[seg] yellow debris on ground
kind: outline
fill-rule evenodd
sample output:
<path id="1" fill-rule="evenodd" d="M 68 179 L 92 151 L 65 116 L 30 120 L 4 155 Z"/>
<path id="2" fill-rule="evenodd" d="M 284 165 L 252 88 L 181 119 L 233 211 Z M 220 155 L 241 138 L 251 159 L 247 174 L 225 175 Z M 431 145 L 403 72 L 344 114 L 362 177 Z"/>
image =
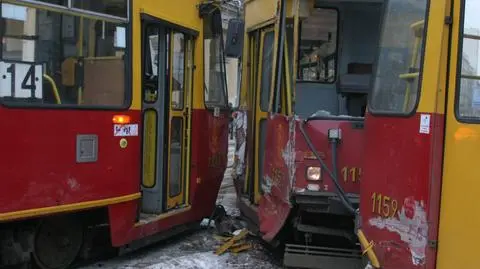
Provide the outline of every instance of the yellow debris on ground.
<path id="1" fill-rule="evenodd" d="M 228 251 L 229 249 L 232 253 L 236 254 L 238 253 L 249 249 L 253 247 L 244 240 L 249 233 L 247 229 L 242 229 L 238 234 L 230 237 L 226 236 L 214 236 L 216 240 L 222 242 L 220 243 L 224 243 L 219 247 L 217 248 L 215 252 L 217 255 L 221 255 Z"/>

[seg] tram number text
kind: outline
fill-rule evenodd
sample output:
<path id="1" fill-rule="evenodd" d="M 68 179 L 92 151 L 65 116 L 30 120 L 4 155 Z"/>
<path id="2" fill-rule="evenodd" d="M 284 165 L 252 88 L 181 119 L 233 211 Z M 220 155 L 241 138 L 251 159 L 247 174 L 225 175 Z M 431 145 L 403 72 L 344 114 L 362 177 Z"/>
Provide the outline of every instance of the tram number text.
<path id="1" fill-rule="evenodd" d="M 359 182 L 362 173 L 362 169 L 360 168 L 354 167 L 350 167 L 346 166 L 341 169 L 342 176 L 345 183 L 350 181 L 354 183 Z"/>
<path id="2" fill-rule="evenodd" d="M 42 85 L 43 81 L 42 77 L 43 71 L 43 65 L 38 65 L 26 63 L 6 62 L 0 61 L 0 97 L 32 98 L 36 98 L 41 99 L 43 96 L 43 90 Z"/>
<path id="3" fill-rule="evenodd" d="M 381 193 L 373 193 L 371 197 L 372 205 L 372 212 L 376 214 L 380 215 L 386 218 L 389 217 L 393 217 L 396 215 L 398 208 L 398 201 L 388 196 L 380 194 Z"/>
<path id="4" fill-rule="evenodd" d="M 114 136 L 124 137 L 129 136 L 138 136 L 138 124 L 115 124 L 114 127 Z"/>
<path id="5" fill-rule="evenodd" d="M 280 183 L 283 177 L 283 173 L 282 170 L 276 167 L 273 167 L 271 171 L 271 173 L 272 181 L 276 183 Z"/>
<path id="6" fill-rule="evenodd" d="M 220 166 L 222 163 L 223 159 L 221 154 L 219 153 L 214 153 L 214 155 L 210 156 L 208 160 L 209 167 L 220 167 Z"/>

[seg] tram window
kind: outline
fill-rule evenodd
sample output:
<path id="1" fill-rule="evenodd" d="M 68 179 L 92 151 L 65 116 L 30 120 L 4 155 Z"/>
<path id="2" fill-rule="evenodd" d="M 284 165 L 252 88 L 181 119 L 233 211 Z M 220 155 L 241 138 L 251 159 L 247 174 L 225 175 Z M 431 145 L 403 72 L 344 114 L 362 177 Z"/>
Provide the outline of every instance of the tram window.
<path id="1" fill-rule="evenodd" d="M 55 11 L 10 4 L 2 4 L 2 22 L 5 26 L 0 33 L 0 37 L 2 41 L 0 63 L 0 100 L 4 102 L 28 105 L 43 104 L 56 105 L 118 107 L 124 106 L 126 99 L 125 67 L 126 37 L 126 26 L 122 23 L 117 23 L 106 21 L 100 17 L 84 18 L 80 16 L 68 15 Z"/>
<path id="2" fill-rule="evenodd" d="M 336 80 L 337 52 L 338 18 L 338 11 L 334 9 L 317 8 L 305 19 L 301 23 L 298 65 L 298 80 L 326 83 L 332 83 Z"/>
<path id="3" fill-rule="evenodd" d="M 271 89 L 272 76 L 273 68 L 273 60 L 274 38 L 274 31 L 269 31 L 264 33 L 263 40 L 262 56 L 261 65 L 262 66 L 260 82 L 261 83 L 260 106 L 261 110 L 265 111 L 269 111 L 269 101 Z"/>
<path id="4" fill-rule="evenodd" d="M 225 60 L 223 54 L 223 37 L 221 27 L 221 19 L 219 11 L 215 10 L 213 14 L 204 18 L 204 38 L 203 42 L 204 48 L 204 72 L 205 102 L 206 108 L 223 107 L 227 107 L 227 93 L 225 77 Z"/>
<path id="5" fill-rule="evenodd" d="M 467 119 L 480 120 L 480 72 L 479 68 L 480 38 L 480 22 L 477 18 L 480 10 L 480 2 L 473 0 L 465 0 L 465 6 L 463 28 L 463 38 L 461 54 L 461 65 L 459 87 L 459 92 L 457 100 L 457 115 L 462 119 Z"/>
<path id="6" fill-rule="evenodd" d="M 417 102 L 421 79 L 421 71 L 423 63 L 423 46 L 425 34 L 424 23 L 426 19 L 428 0 L 391 0 L 387 2 L 384 14 L 384 19 L 379 46 L 379 56 L 375 74 L 375 82 L 371 96 L 370 109 L 373 113 L 377 112 L 391 114 L 410 114 L 414 109 Z"/>
<path id="7" fill-rule="evenodd" d="M 144 101 L 148 103 L 155 103 L 158 98 L 158 89 L 159 79 L 158 75 L 159 70 L 158 66 L 159 62 L 158 54 L 159 50 L 159 32 L 157 27 L 147 27 L 146 32 L 146 36 L 144 52 L 143 81 Z"/>
<path id="8" fill-rule="evenodd" d="M 182 138 L 183 126 L 183 119 L 180 117 L 174 117 L 171 119 L 170 144 L 170 156 L 171 158 L 169 172 L 169 194 L 171 198 L 177 196 L 181 193 L 182 187 L 182 157 L 181 159 L 183 148 Z"/>
<path id="9" fill-rule="evenodd" d="M 184 94 L 185 84 L 184 86 L 185 78 L 185 51 L 186 43 L 185 37 L 183 33 L 173 33 L 172 42 L 173 49 L 172 70 L 172 82 L 173 80 L 172 89 L 172 96 L 171 105 L 173 109 L 177 109 L 179 110 L 183 109 L 184 103 Z"/>

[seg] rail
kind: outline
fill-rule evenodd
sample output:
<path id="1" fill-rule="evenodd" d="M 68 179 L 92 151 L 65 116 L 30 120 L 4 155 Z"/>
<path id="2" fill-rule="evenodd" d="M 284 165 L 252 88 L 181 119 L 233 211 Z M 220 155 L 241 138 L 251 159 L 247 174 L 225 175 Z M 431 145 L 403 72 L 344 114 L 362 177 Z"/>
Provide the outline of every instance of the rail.
<path id="1" fill-rule="evenodd" d="M 61 101 L 58 89 L 55 82 L 51 77 L 46 74 L 43 74 L 43 77 L 51 84 L 52 88 L 57 104 L 61 104 Z"/>

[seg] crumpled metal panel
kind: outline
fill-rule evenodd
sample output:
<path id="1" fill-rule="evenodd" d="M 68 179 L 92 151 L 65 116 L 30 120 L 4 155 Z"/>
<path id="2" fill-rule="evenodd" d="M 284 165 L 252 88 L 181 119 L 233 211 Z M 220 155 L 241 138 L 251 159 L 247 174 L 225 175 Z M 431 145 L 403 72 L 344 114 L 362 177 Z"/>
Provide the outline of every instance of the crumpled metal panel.
<path id="1" fill-rule="evenodd" d="M 247 127 L 248 122 L 247 121 L 247 112 L 243 111 L 236 111 L 233 123 L 234 127 L 235 139 L 236 144 L 235 153 L 234 158 L 235 156 L 234 167 L 233 172 L 234 176 L 239 176 L 244 174 L 245 170 L 246 145 Z"/>
<path id="2" fill-rule="evenodd" d="M 289 215 L 291 207 L 290 194 L 293 186 L 295 171 L 295 123 L 293 119 L 282 115 L 274 115 L 267 121 L 267 136 L 265 148 L 264 169 L 264 173 L 261 184 L 263 192 L 260 202 L 258 211 L 260 223 L 260 230 L 263 234 L 263 239 L 267 241 L 273 240 L 283 226 Z"/>
<path id="3" fill-rule="evenodd" d="M 247 137 L 248 115 L 248 111 L 238 111 L 234 113 L 233 127 L 235 143 L 234 163 L 232 169 L 232 177 L 234 181 L 235 189 L 238 196 L 242 194 L 245 180 L 246 160 L 247 144 Z"/>

